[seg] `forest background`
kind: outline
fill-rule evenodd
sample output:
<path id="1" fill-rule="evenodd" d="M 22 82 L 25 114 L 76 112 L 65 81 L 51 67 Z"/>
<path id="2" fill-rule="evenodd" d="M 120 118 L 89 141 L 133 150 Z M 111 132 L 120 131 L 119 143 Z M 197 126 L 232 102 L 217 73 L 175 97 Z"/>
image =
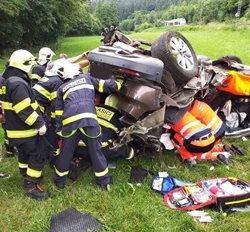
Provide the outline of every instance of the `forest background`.
<path id="1" fill-rule="evenodd" d="M 250 20 L 250 5 L 249 0 L 125 0 L 59 0 L 48 0 L 44 1 L 40 0 L 0 0 L 0 23 L 1 27 L 0 34 L 0 55 L 8 54 L 10 49 L 25 48 L 29 50 L 33 48 L 38 48 L 45 45 L 54 47 L 60 39 L 66 36 L 74 36 L 99 35 L 104 28 L 111 25 L 118 26 L 121 31 L 134 31 L 139 32 L 149 28 L 164 26 L 164 21 L 177 18 L 185 18 L 188 24 L 205 24 L 211 22 L 221 22 L 234 23 L 239 6 L 241 10 L 238 18 L 240 22 L 247 25 Z"/>

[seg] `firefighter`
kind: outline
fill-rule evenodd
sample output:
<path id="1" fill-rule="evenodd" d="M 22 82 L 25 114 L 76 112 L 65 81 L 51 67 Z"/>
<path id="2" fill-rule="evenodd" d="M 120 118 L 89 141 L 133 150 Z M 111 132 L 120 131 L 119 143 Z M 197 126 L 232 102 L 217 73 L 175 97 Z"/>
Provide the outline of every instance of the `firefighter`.
<path id="1" fill-rule="evenodd" d="M 5 125 L 4 118 L 4 111 L 1 102 L 0 107 L 0 122 L 4 131 L 4 144 L 6 152 L 6 157 L 12 157 L 16 155 L 17 153 L 16 148 L 12 146 L 9 145 L 9 141 L 6 135 Z M 4 80 L 5 80 L 2 76 L 2 74 L 0 74 L 0 100 L 2 103 L 2 97 L 6 92 L 6 87 L 4 85 Z M 6 62 L 5 67 L 6 68 L 8 67 L 9 63 L 10 62 Z"/>
<path id="2" fill-rule="evenodd" d="M 69 63 L 64 66 L 65 76 L 62 76 L 65 82 L 64 84 L 60 86 L 57 93 L 56 110 L 57 129 L 62 137 L 62 143 L 59 156 L 56 161 L 55 166 L 55 172 L 53 177 L 55 185 L 59 188 L 64 188 L 66 179 L 69 172 L 69 167 L 76 147 L 80 139 L 87 145 L 93 167 L 95 172 L 96 182 L 103 190 L 108 190 L 112 181 L 112 179 L 108 172 L 107 161 L 101 150 L 101 131 L 97 119 L 95 105 L 95 89 L 101 92 L 109 93 L 114 91 L 118 91 L 121 87 L 123 81 L 107 80 L 98 80 L 92 77 L 88 74 L 79 73 L 79 65 Z"/>
<path id="3" fill-rule="evenodd" d="M 16 50 L 11 56 L 9 65 L 3 75 L 5 82 L 6 93 L 3 96 L 3 104 L 5 115 L 5 121 L 6 119 L 5 127 L 7 136 L 11 145 L 17 147 L 18 153 L 18 161 L 20 172 L 24 179 L 24 186 L 27 191 L 27 195 L 32 198 L 39 200 L 43 200 L 48 198 L 49 194 L 43 190 L 39 183 L 40 183 L 42 176 L 42 171 L 44 164 L 43 154 L 39 152 L 39 135 L 44 135 L 46 132 L 46 128 L 44 120 L 40 115 L 37 103 L 30 84 L 30 80 L 28 74 L 31 70 L 33 65 L 36 63 L 33 55 L 29 52 L 25 50 Z"/>
<path id="4" fill-rule="evenodd" d="M 59 72 L 60 74 L 60 65 L 61 61 L 60 60 L 56 60 L 53 65 L 53 66 L 50 71 L 46 71 L 44 76 L 38 83 L 33 86 L 35 96 L 38 103 L 45 119 L 47 123 L 48 132 L 47 135 L 48 140 L 53 147 L 53 151 L 49 156 L 51 166 L 53 166 L 56 157 L 59 153 L 58 146 L 58 136 L 55 131 L 56 131 L 55 118 L 55 101 L 57 94 L 57 90 L 61 85 L 63 83 L 61 79 L 58 74 Z"/>
<path id="5" fill-rule="evenodd" d="M 31 76 L 31 83 L 33 87 L 37 82 L 41 80 L 41 78 L 45 75 L 45 71 L 49 62 L 51 62 L 53 57 L 55 54 L 51 49 L 47 47 L 44 47 L 40 49 L 39 52 L 38 60 L 36 66 L 33 68 Z"/>
<path id="6" fill-rule="evenodd" d="M 226 126 L 222 121 L 216 114 L 206 103 L 196 100 L 195 100 L 188 111 L 184 115 L 175 125 L 170 125 L 173 132 L 174 130 L 173 141 L 177 148 L 180 155 L 183 160 L 188 160 L 193 164 L 197 163 L 193 160 L 216 160 L 217 158 L 221 159 L 221 155 L 217 156 L 223 151 L 223 146 L 217 143 L 223 136 L 225 132 Z"/>
<path id="7" fill-rule="evenodd" d="M 111 94 L 105 99 L 105 103 L 101 105 L 96 105 L 97 118 L 98 122 L 101 127 L 102 135 L 102 149 L 103 153 L 107 159 L 112 159 L 121 157 L 129 160 L 134 157 L 134 149 L 126 144 L 116 149 L 112 149 L 113 145 L 113 141 L 116 139 L 117 135 L 123 127 L 120 121 L 120 119 L 122 116 L 120 112 L 117 107 L 118 102 L 118 98 L 115 94 Z M 71 162 L 70 169 L 69 177 L 74 180 L 79 176 L 82 167 L 84 167 L 88 161 L 88 151 L 84 142 L 80 141 L 76 150 L 75 149 L 75 154 L 74 161 Z"/>

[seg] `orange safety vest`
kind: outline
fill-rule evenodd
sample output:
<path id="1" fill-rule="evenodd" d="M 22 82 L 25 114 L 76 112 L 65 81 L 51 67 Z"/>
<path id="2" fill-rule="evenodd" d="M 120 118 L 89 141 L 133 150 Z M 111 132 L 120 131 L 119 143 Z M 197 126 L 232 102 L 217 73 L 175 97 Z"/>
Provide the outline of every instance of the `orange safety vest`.
<path id="1" fill-rule="evenodd" d="M 229 74 L 228 76 L 224 81 L 222 85 L 223 86 L 216 86 L 217 89 L 224 91 L 229 92 L 233 94 L 238 95 L 249 96 L 250 94 L 250 75 L 248 75 L 234 71 L 229 71 L 228 74 Z"/>

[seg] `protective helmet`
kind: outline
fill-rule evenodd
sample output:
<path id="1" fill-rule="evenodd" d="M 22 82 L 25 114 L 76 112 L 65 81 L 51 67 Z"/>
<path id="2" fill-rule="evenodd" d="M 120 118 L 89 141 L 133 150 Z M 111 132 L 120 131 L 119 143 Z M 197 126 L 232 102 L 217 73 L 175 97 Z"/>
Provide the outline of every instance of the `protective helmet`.
<path id="1" fill-rule="evenodd" d="M 117 107 L 118 103 L 118 98 L 116 94 L 111 94 L 105 99 L 105 103 L 104 104 L 113 108 L 115 109 L 119 108 Z"/>
<path id="2" fill-rule="evenodd" d="M 15 50 L 17 51 L 13 52 L 9 60 L 9 66 L 17 68 L 27 73 L 29 73 L 34 65 L 36 64 L 36 60 L 37 60 L 29 51 L 20 49 L 21 50 Z"/>
<path id="3" fill-rule="evenodd" d="M 44 48 L 41 48 L 39 52 L 38 63 L 42 65 L 52 60 L 52 58 L 55 54 L 51 49 L 47 47 L 42 47 Z"/>
<path id="4" fill-rule="evenodd" d="M 46 77 L 47 76 L 51 76 L 58 75 L 61 79 L 65 79 L 65 68 L 67 61 L 64 59 L 59 59 L 55 61 L 51 64 L 53 65 L 50 69 L 45 72 Z"/>
<path id="5" fill-rule="evenodd" d="M 68 60 L 64 59 L 59 59 L 54 62 L 53 61 L 53 66 L 50 70 L 45 72 L 46 77 L 47 76 L 58 75 L 62 80 L 69 79 L 73 78 L 74 76 L 79 74 L 79 67 L 78 65 L 75 67 L 75 65 L 70 63 Z M 77 67 L 78 67 L 78 71 L 76 68 Z"/>
<path id="6" fill-rule="evenodd" d="M 80 68 L 79 64 L 75 64 L 68 62 L 65 68 L 65 75 L 66 75 L 65 79 L 71 79 L 80 74 Z"/>

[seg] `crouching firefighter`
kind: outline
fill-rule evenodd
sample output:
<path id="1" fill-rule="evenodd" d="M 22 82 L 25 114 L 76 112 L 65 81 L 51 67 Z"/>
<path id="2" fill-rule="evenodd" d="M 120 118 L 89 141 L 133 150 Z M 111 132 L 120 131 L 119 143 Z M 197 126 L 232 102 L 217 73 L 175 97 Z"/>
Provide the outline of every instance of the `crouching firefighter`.
<path id="1" fill-rule="evenodd" d="M 174 125 L 170 125 L 174 133 L 173 137 L 173 141 L 182 159 L 190 161 L 191 164 L 195 164 L 195 160 L 209 160 L 224 159 L 220 153 L 223 152 L 223 145 L 218 144 L 219 140 L 223 137 L 226 127 L 222 121 L 210 107 L 205 103 L 197 100 L 196 99 L 189 109 L 179 121 Z"/>
<path id="2" fill-rule="evenodd" d="M 79 141 L 82 140 L 87 146 L 90 157 L 96 177 L 96 183 L 104 190 L 108 190 L 110 185 L 112 183 L 112 179 L 109 173 L 106 159 L 102 152 L 101 141 L 101 131 L 97 119 L 95 104 L 95 89 L 101 92 L 109 93 L 120 89 L 123 81 L 107 80 L 98 80 L 92 77 L 88 74 L 83 74 L 79 72 L 79 66 L 77 65 L 68 63 L 63 67 L 65 74 L 64 79 L 65 83 L 59 87 L 57 94 L 56 105 L 56 115 L 57 129 L 60 133 L 62 137 L 62 143 L 59 156 L 56 161 L 55 165 L 54 182 L 58 188 L 64 188 L 66 179 L 69 172 L 70 163 Z"/>
<path id="3" fill-rule="evenodd" d="M 44 159 L 43 154 L 39 152 L 39 135 L 44 135 L 46 132 L 46 128 L 45 123 L 39 112 L 38 105 L 35 99 L 30 83 L 29 74 L 33 65 L 35 64 L 34 56 L 29 52 L 25 50 L 17 50 L 10 56 L 10 63 L 2 76 L 5 80 L 6 92 L 3 96 L 3 101 L 5 116 L 5 127 L 7 136 L 11 145 L 16 146 L 18 151 L 18 159 L 20 172 L 24 179 L 24 185 L 27 191 L 27 195 L 32 198 L 39 200 L 45 200 L 50 195 L 42 189 L 39 183 L 40 183 L 42 175 L 42 170 L 44 166 Z"/>
<path id="4" fill-rule="evenodd" d="M 113 149 L 113 143 L 123 126 L 120 121 L 120 119 L 122 116 L 121 112 L 117 109 L 118 99 L 115 94 L 111 94 L 105 99 L 105 103 L 100 105 L 96 105 L 97 118 L 98 122 L 101 127 L 102 135 L 102 151 L 107 160 L 112 159 L 120 158 L 124 158 L 128 160 L 132 159 L 134 156 L 134 149 L 130 146 L 126 144 L 116 149 Z M 74 155 L 74 161 L 72 161 L 70 166 L 69 179 L 76 180 L 80 173 L 82 169 L 87 168 L 89 163 L 89 154 L 86 145 L 83 141 L 80 141 Z"/>

